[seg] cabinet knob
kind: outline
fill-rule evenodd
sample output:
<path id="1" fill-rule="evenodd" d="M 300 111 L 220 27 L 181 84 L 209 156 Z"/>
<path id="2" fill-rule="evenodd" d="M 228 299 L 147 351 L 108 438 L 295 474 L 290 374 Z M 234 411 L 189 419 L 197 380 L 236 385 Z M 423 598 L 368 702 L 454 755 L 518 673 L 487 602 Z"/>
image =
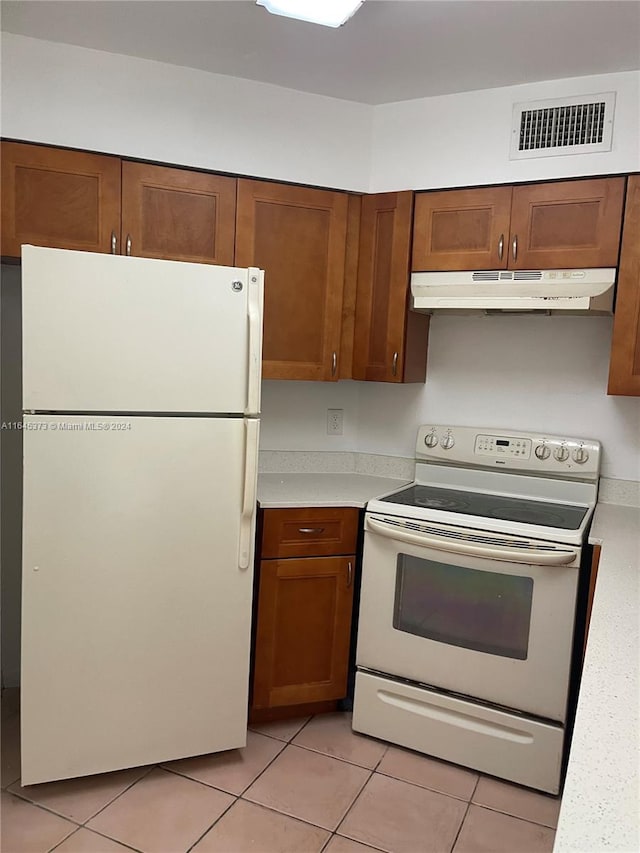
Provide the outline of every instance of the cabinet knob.
<path id="1" fill-rule="evenodd" d="M 397 376 L 398 355 L 397 351 L 393 353 L 392 366 L 392 372 L 393 376 Z"/>
<path id="2" fill-rule="evenodd" d="M 504 244 L 504 234 L 501 234 L 499 239 L 498 246 L 498 255 L 500 262 L 503 258 Z"/>
<path id="3" fill-rule="evenodd" d="M 347 587 L 350 587 L 352 583 L 353 577 L 353 573 L 352 562 L 348 560 L 347 573 Z"/>
<path id="4" fill-rule="evenodd" d="M 129 256 L 131 255 L 132 243 L 131 235 L 127 233 L 126 244 L 126 255 Z"/>
<path id="5" fill-rule="evenodd" d="M 117 250 L 117 238 L 115 230 L 112 230 L 111 235 L 111 254 L 116 254 Z"/>
<path id="6" fill-rule="evenodd" d="M 517 259 L 518 239 L 516 234 L 514 237 L 512 243 L 512 256 L 514 263 Z"/>
<path id="7" fill-rule="evenodd" d="M 324 527 L 318 528 L 299 528 L 297 532 L 304 534 L 320 534 L 324 532 Z"/>
<path id="8" fill-rule="evenodd" d="M 337 353 L 335 350 L 332 355 L 331 375 L 335 377 L 337 366 Z"/>

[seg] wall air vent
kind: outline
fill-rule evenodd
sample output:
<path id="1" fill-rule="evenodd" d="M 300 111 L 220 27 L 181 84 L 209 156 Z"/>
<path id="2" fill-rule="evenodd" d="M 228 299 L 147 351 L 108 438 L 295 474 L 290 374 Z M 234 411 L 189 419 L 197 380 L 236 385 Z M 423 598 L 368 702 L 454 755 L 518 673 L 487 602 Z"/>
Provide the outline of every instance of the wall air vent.
<path id="1" fill-rule="evenodd" d="M 599 94 L 514 104 L 511 137 L 511 159 L 521 159 L 572 154 L 611 151 L 615 92 Z"/>

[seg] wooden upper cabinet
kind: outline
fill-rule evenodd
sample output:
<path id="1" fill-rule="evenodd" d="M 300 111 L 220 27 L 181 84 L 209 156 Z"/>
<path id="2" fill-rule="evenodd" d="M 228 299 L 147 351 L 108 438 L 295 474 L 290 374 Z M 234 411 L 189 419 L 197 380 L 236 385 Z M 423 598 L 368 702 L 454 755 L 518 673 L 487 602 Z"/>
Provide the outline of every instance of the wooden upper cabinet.
<path id="1" fill-rule="evenodd" d="M 429 319 L 428 315 L 409 312 L 409 290 L 413 193 L 409 191 L 364 196 L 362 200 L 358 265 L 357 296 L 353 360 L 353 379 L 396 382 L 425 381 Z"/>
<path id="2" fill-rule="evenodd" d="M 120 158 L 15 142 L 2 142 L 2 210 L 1 251 L 3 256 L 19 258 L 21 244 L 28 244 L 83 251 L 108 252 L 112 251 L 112 239 L 120 240 Z"/>
<path id="3" fill-rule="evenodd" d="M 537 269 L 587 267 L 613 267 L 617 266 L 625 183 L 625 178 L 606 178 L 515 186 L 513 192 L 508 268 L 513 269 Z"/>
<path id="4" fill-rule="evenodd" d="M 508 254 L 507 248 L 512 190 L 510 186 L 417 193 L 415 204 L 412 267 L 413 271 L 500 269 L 506 267 Z"/>
<path id="5" fill-rule="evenodd" d="M 629 176 L 615 309 L 608 389 L 609 394 L 617 395 L 640 396 L 640 175 Z"/>
<path id="6" fill-rule="evenodd" d="M 260 565 L 260 587 L 259 591 L 252 707 L 258 709 L 336 700 L 346 696 L 351 622 L 353 603 L 353 573 L 355 560 L 352 556 L 273 560 L 263 560 Z"/>
<path id="7" fill-rule="evenodd" d="M 263 379 L 335 380 L 339 378 L 342 300 L 344 287 L 348 194 L 302 187 L 239 179 L 238 187 L 235 264 L 241 267 L 256 266 L 265 270 L 265 291 L 263 357 Z"/>
<path id="8" fill-rule="evenodd" d="M 207 173 L 133 162 L 122 161 L 122 252 L 137 256 L 233 266 L 236 198 L 236 179 Z"/>

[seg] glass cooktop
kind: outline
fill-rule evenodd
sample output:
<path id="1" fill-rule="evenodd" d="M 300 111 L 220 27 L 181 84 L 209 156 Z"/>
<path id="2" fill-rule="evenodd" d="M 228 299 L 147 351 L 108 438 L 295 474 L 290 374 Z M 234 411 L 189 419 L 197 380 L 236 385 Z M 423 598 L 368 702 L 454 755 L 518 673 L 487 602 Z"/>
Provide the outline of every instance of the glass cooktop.
<path id="1" fill-rule="evenodd" d="M 414 485 L 380 500 L 383 502 L 483 517 L 570 530 L 578 530 L 588 511 L 587 507 L 537 501 L 485 493 L 472 492 L 420 485 Z"/>

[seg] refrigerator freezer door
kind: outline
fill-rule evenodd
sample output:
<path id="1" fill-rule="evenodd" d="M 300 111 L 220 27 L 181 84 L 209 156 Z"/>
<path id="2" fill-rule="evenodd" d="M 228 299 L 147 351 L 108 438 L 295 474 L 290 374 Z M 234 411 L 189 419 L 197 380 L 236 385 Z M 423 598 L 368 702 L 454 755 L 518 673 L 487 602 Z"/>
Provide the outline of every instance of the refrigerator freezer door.
<path id="1" fill-rule="evenodd" d="M 262 272 L 253 270 L 24 246 L 22 252 L 23 344 L 23 407 L 27 411 L 236 413 L 257 414 L 259 410 L 262 330 Z"/>
<path id="2" fill-rule="evenodd" d="M 158 762 L 244 746 L 246 734 L 252 591 L 252 552 L 246 569 L 240 566 L 241 513 L 246 502 L 246 427 L 243 419 L 200 418 L 57 416 L 25 416 L 24 441 L 24 510 L 22 664 L 22 781 L 25 785 Z"/>

